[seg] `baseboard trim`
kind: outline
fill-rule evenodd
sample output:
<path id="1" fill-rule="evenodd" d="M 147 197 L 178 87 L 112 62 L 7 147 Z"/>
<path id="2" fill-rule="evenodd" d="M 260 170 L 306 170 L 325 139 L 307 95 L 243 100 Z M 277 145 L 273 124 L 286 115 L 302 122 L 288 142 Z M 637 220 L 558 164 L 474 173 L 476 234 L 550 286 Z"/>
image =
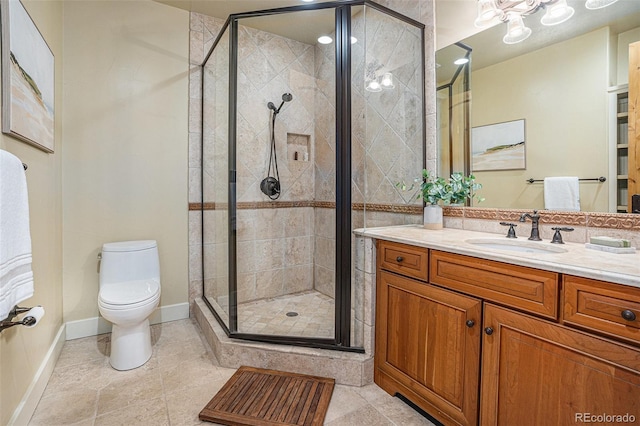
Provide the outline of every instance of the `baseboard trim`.
<path id="1" fill-rule="evenodd" d="M 82 320 L 66 322 L 66 340 L 70 340 L 102 334 L 111 332 L 111 323 L 107 321 L 102 317 L 95 317 Z M 162 306 L 155 310 L 149 319 L 151 324 L 155 324 L 189 318 L 189 303 L 181 303 L 172 305 Z"/>
<path id="2" fill-rule="evenodd" d="M 28 424 L 43 394 L 47 384 L 62 350 L 66 337 L 66 329 L 64 323 L 60 328 L 35 375 L 9 421 L 7 425 L 24 425 Z"/>

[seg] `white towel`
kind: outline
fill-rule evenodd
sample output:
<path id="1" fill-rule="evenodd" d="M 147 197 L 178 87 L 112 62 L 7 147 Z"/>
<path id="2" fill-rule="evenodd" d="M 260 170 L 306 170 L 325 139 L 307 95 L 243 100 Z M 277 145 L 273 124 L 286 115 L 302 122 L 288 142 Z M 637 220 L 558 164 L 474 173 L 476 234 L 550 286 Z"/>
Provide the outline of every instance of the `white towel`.
<path id="1" fill-rule="evenodd" d="M 545 209 L 551 210 L 570 211 L 580 211 L 579 188 L 579 181 L 577 177 L 548 177 L 544 179 L 544 195 Z"/>
<path id="2" fill-rule="evenodd" d="M 34 291 L 33 274 L 31 266 L 32 260 L 27 186 L 25 172 L 21 161 L 13 155 L 0 149 L 0 320 L 5 320 L 12 308 L 20 302 L 31 297 Z"/>

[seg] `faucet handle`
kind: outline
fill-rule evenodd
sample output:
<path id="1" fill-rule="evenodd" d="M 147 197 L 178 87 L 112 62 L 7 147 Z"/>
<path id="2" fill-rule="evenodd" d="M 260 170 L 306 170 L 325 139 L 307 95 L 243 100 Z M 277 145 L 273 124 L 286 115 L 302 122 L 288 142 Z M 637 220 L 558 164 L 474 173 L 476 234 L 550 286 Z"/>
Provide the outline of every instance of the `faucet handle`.
<path id="1" fill-rule="evenodd" d="M 560 244 L 564 244 L 560 231 L 570 232 L 574 230 L 574 228 L 570 227 L 552 227 L 554 228 L 550 228 L 555 231 L 554 235 L 552 239 L 551 243 Z"/>
<path id="2" fill-rule="evenodd" d="M 514 227 L 518 225 L 517 224 L 505 222 L 500 222 L 500 225 L 505 226 L 509 226 L 509 229 L 506 238 L 517 238 Z"/>

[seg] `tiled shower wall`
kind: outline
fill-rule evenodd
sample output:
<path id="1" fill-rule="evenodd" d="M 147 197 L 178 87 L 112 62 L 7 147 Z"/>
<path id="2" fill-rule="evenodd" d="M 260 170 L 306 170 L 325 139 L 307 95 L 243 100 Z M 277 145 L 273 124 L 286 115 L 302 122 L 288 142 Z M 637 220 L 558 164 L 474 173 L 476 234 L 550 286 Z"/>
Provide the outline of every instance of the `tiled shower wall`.
<path id="1" fill-rule="evenodd" d="M 275 72 L 277 84 L 267 84 L 263 100 L 246 93 L 250 103 L 239 105 L 241 131 L 247 131 L 246 146 L 239 149 L 252 155 L 239 168 L 239 201 L 249 203 L 264 199 L 259 190 L 259 181 L 266 175 L 269 141 L 267 100 L 279 105 L 281 93 L 292 92 L 295 102 L 286 104 L 278 118 L 276 133 L 283 185 L 282 200 L 332 201 L 335 175 L 335 159 L 334 103 L 331 99 L 335 84 L 322 76 L 333 76 L 333 48 L 312 47 L 271 35 L 257 34 L 248 30 L 240 35 L 254 42 L 249 51 L 242 52 L 253 66 L 243 70 L 240 62 L 240 90 L 245 86 L 250 74 L 259 79 L 265 69 Z M 394 72 L 396 89 L 376 94 L 365 93 L 363 77 L 370 62 L 377 70 L 402 68 L 407 58 L 420 54 L 419 38 L 390 22 L 385 23 L 393 29 L 383 34 L 377 32 L 381 20 L 391 19 L 380 14 L 378 23 L 374 11 L 367 18 L 366 36 L 358 18 L 354 22 L 354 34 L 361 31 L 376 58 L 367 57 L 353 45 L 353 179 L 354 202 L 386 204 L 405 204 L 409 195 L 396 191 L 395 182 L 415 176 L 422 167 L 422 148 L 420 138 L 415 138 L 422 112 L 416 95 L 421 89 L 415 66 Z M 270 210 L 273 220 L 266 218 L 264 209 L 239 209 L 239 243 L 256 259 L 266 250 L 282 248 L 282 264 L 294 266 L 301 278 L 303 269 L 311 268 L 317 282 L 332 283 L 316 289 L 333 296 L 333 257 L 311 259 L 314 253 L 335 253 L 334 210 L 328 208 L 293 207 Z M 200 203 L 200 74 L 199 66 L 224 21 L 193 13 L 191 18 L 190 163 L 190 203 Z M 286 289 L 285 271 L 278 272 L 276 268 L 264 270 L 257 262 L 243 266 L 246 293 L 239 296 L 246 299 L 266 297 L 274 293 L 300 290 L 310 279 L 296 279 L 301 285 L 293 289 Z M 200 260 L 200 211 L 195 209 L 190 214 L 190 301 L 201 295 L 202 271 Z M 432 1 L 394 1 L 383 3 L 425 23 L 429 35 L 433 27 Z M 287 132 L 310 135 L 309 163 L 294 162 L 286 147 Z M 421 218 L 415 215 L 367 210 L 366 226 L 374 226 L 417 222 Z M 278 79 L 277 67 L 263 49 L 267 43 L 271 49 L 282 49 L 279 57 L 295 58 L 287 71 L 289 79 Z M 269 242 L 257 245 L 251 233 L 261 233 L 265 226 L 275 226 Z M 354 226 L 365 226 L 365 213 L 356 211 L 353 216 Z M 426 44 L 428 70 L 432 64 L 433 46 L 428 37 Z M 435 120 L 435 107 L 427 106 L 427 128 L 435 127 L 429 122 Z M 276 275 L 274 288 L 261 284 L 270 275 Z M 308 259 L 310 263 L 290 264 L 292 250 L 297 259 Z M 427 100 L 433 77 L 427 70 Z M 292 227 L 291 215 L 301 217 L 301 223 Z M 296 115 L 299 105 L 304 101 L 304 114 Z M 331 108 L 317 108 L 318 103 L 327 101 Z M 427 144 L 433 146 L 432 135 L 427 130 Z M 313 79 L 317 79 L 313 90 L 306 87 Z M 313 63 L 313 74 L 309 75 L 309 63 Z M 435 159 L 427 158 L 427 164 L 435 163 Z"/>

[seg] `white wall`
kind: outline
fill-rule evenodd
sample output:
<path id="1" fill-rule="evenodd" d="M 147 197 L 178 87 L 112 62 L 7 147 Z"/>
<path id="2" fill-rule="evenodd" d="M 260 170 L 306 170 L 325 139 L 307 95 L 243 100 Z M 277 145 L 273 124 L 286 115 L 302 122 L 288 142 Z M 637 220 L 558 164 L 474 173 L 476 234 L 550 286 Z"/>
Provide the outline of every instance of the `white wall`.
<path id="1" fill-rule="evenodd" d="M 64 78 L 65 140 L 63 164 L 64 321 L 71 321 L 97 317 L 98 274 L 96 258 L 104 242 L 124 240 L 156 239 L 159 245 L 162 281 L 161 306 L 188 302 L 187 153 L 189 13 L 147 0 L 135 1 L 69 1 L 64 4 L 65 74 Z"/>
<path id="2" fill-rule="evenodd" d="M 0 333 L 0 424 L 4 425 L 8 423 L 33 381 L 62 325 L 62 208 L 61 167 L 64 146 L 62 129 L 63 113 L 62 107 L 63 45 L 62 23 L 63 19 L 63 4 L 58 1 L 21 0 L 23 4 L 51 49 L 55 57 L 55 152 L 50 154 L 3 134 L 0 137 L 0 148 L 16 155 L 29 167 L 26 173 L 29 195 L 30 217 L 35 291 L 34 296 L 19 305 L 29 307 L 42 304 L 47 312 L 35 328 L 14 327 Z"/>

